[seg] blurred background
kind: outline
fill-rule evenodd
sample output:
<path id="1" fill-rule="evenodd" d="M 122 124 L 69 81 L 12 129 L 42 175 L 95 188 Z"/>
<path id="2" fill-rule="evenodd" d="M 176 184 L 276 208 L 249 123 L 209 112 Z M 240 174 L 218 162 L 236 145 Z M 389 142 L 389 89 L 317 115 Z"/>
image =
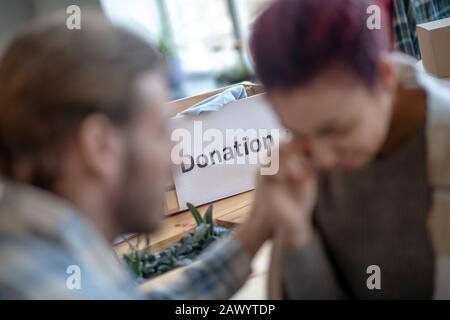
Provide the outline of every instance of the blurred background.
<path id="1" fill-rule="evenodd" d="M 28 22 L 37 17 L 50 14 L 55 11 L 65 11 L 69 5 L 76 4 L 81 8 L 81 14 L 86 10 L 92 9 L 100 11 L 112 21 L 131 29 L 158 46 L 166 57 L 171 87 L 172 99 L 181 98 L 245 80 L 254 80 L 253 71 L 251 67 L 247 46 L 251 23 L 270 0 L 123 0 L 0 0 L 0 56 L 13 35 Z"/>
<path id="2" fill-rule="evenodd" d="M 100 12 L 112 21 L 136 32 L 159 47 L 166 59 L 171 87 L 171 98 L 175 99 L 193 95 L 231 84 L 247 80 L 254 81 L 254 74 L 248 49 L 248 41 L 253 21 L 271 0 L 0 0 L 0 56 L 13 35 L 31 20 L 58 11 L 64 14 L 69 5 L 78 5 L 82 13 L 92 9 Z M 390 48 L 403 52 L 419 60 L 421 56 L 416 28 L 417 24 L 450 17 L 450 0 L 371 0 L 382 8 L 384 15 L 382 26 L 386 31 L 390 44 Z"/>

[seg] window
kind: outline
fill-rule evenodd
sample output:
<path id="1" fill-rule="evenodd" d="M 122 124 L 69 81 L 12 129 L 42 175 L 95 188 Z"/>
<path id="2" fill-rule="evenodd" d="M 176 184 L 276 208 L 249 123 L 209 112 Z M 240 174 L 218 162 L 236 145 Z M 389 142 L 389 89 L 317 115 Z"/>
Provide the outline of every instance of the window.
<path id="1" fill-rule="evenodd" d="M 108 15 L 112 20 L 136 31 L 174 53 L 177 58 L 177 64 L 174 77 L 179 82 L 184 80 L 183 84 L 172 84 L 177 97 L 193 94 L 223 85 L 220 81 L 220 75 L 238 70 L 243 66 L 248 69 L 250 65 L 246 43 L 250 34 L 251 25 L 264 6 L 271 0 L 132 0 L 128 1 L 118 0 L 102 0 L 102 5 Z M 227 75 L 230 82 L 234 78 Z"/>

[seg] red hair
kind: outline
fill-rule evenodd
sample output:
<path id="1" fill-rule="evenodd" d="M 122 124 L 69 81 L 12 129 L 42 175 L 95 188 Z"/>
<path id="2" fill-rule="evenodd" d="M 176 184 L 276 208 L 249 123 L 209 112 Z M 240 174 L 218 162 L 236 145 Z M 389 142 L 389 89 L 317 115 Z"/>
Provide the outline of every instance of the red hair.
<path id="1" fill-rule="evenodd" d="M 255 23 L 250 45 L 258 76 L 268 90 L 276 88 L 283 88 L 287 89 L 304 85 L 331 67 L 338 66 L 355 76 L 369 87 L 373 86 L 376 81 L 377 74 L 376 70 L 381 52 L 386 48 L 384 31 L 372 30 L 367 27 L 367 20 L 370 16 L 367 12 L 368 7 L 372 2 L 360 0 L 276 0 L 261 14 Z"/>

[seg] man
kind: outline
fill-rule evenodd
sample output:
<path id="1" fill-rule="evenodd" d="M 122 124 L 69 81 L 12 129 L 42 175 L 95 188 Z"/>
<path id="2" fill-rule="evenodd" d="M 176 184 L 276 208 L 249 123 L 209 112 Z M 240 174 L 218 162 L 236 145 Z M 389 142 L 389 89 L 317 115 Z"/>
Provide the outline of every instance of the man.
<path id="1" fill-rule="evenodd" d="M 105 299 L 150 298 L 181 299 L 224 299 L 230 297 L 243 283 L 250 272 L 250 259 L 271 233 L 263 212 L 253 213 L 250 223 L 245 224 L 231 236 L 205 253 L 200 261 L 189 267 L 176 278 L 144 296 L 137 291 L 130 276 L 113 252 L 110 243 L 118 235 L 130 232 L 148 233 L 157 230 L 162 218 L 161 207 L 170 158 L 164 109 L 166 88 L 160 65 L 160 56 L 154 48 L 138 37 L 110 24 L 102 18 L 84 14 L 81 30 L 68 30 L 63 20 L 53 19 L 36 23 L 17 36 L 6 50 L 0 64 L 0 171 L 3 178 L 0 187 L 0 297 L 26 299 L 70 299 L 74 298 Z M 70 270 L 80 270 L 80 288 L 72 290 L 66 283 Z"/>

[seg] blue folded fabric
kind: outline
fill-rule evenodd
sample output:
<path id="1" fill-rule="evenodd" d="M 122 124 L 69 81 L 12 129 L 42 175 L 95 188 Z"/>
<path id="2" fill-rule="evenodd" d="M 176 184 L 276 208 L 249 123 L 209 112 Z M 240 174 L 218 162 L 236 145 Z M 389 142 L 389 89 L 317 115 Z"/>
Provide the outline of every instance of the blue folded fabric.
<path id="1" fill-rule="evenodd" d="M 195 116 L 199 115 L 204 112 L 209 112 L 216 111 L 220 109 L 225 105 L 231 102 L 241 99 L 246 98 L 247 94 L 244 85 L 239 85 L 228 89 L 216 95 L 210 97 L 200 102 L 177 114 L 177 115 L 191 115 Z"/>

